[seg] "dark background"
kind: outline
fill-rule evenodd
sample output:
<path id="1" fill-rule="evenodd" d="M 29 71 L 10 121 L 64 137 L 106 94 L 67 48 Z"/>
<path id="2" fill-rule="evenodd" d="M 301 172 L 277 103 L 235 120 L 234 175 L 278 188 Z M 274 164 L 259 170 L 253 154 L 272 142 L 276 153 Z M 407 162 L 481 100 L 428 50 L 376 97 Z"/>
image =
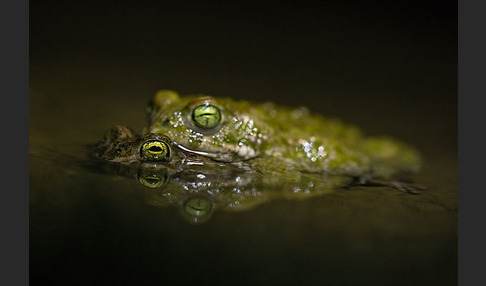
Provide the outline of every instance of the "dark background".
<path id="1" fill-rule="evenodd" d="M 183 93 L 201 93 L 260 101 L 270 100 L 289 105 L 305 105 L 318 112 L 328 115 L 341 117 L 360 124 L 373 133 L 393 132 L 412 141 L 418 124 L 426 131 L 444 132 L 457 129 L 457 3 L 453 1 L 426 1 L 386 2 L 368 1 L 361 3 L 330 1 L 308 3 L 287 1 L 277 4 L 250 4 L 246 2 L 163 1 L 132 4 L 115 1 L 84 1 L 60 3 L 56 1 L 30 1 L 30 87 L 39 91 L 54 86 L 60 93 L 89 97 L 95 90 L 111 98 L 136 98 L 144 103 L 158 89 L 171 88 Z M 391 114 L 395 116 L 392 124 L 383 119 Z M 440 117 L 441 122 L 426 122 Z M 442 142 L 454 148 L 454 142 Z M 434 116 L 424 116 L 434 112 Z"/>
<path id="2" fill-rule="evenodd" d="M 30 219 L 30 276 L 32 285 L 117 285 L 186 282 L 336 285 L 456 285 L 457 278 L 457 1 L 424 1 L 302 2 L 283 2 L 276 4 L 233 2 L 160 1 L 156 2 L 83 1 L 60 3 L 56 1 L 30 1 L 29 139 Z M 97 141 L 112 124 L 123 124 L 141 130 L 145 123 L 144 106 L 156 90 L 174 88 L 182 94 L 201 93 L 255 101 L 271 101 L 292 106 L 305 105 L 313 111 L 359 125 L 369 134 L 389 134 L 415 145 L 425 158 L 423 172 L 416 178 L 429 189 L 421 196 L 403 196 L 390 192 L 363 190 L 310 199 L 299 203 L 273 202 L 251 211 L 234 214 L 216 214 L 206 225 L 194 226 L 181 221 L 174 209 L 149 207 L 139 202 L 126 181 L 114 181 L 103 176 L 59 172 L 71 167 L 41 156 L 46 149 L 79 157 L 81 146 Z"/>

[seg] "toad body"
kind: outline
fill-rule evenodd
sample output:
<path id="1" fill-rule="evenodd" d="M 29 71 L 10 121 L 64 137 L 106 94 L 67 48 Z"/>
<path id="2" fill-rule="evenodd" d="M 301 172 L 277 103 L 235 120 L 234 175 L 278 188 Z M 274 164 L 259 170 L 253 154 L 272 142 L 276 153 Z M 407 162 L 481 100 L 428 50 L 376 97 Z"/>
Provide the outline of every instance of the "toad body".
<path id="1" fill-rule="evenodd" d="M 253 168 L 277 175 L 295 171 L 304 172 L 346 175 L 352 177 L 388 179 L 398 174 L 417 171 L 420 164 L 420 159 L 416 151 L 406 144 L 390 137 L 366 137 L 357 127 L 346 124 L 337 119 L 327 118 L 319 114 L 314 114 L 304 107 L 294 108 L 281 106 L 271 103 L 259 104 L 225 98 L 217 98 L 205 95 L 181 96 L 172 90 L 162 90 L 155 95 L 147 108 L 148 124 L 143 133 L 163 134 L 169 138 L 184 151 L 206 157 L 219 162 L 246 162 Z"/>
<path id="2" fill-rule="evenodd" d="M 420 164 L 420 159 L 416 151 L 406 144 L 390 137 L 367 137 L 356 127 L 334 119 L 311 113 L 308 109 L 279 106 L 272 103 L 260 104 L 202 95 L 179 96 L 175 91 L 162 90 L 153 97 L 147 108 L 149 123 L 140 135 L 125 126 L 116 126 L 108 130 L 103 140 L 96 147 L 96 157 L 109 163 L 103 165 L 103 171 L 127 177 L 135 177 L 139 183 L 150 190 L 147 194 L 147 203 L 158 206 L 177 205 L 191 221 L 205 221 L 215 209 L 230 210 L 244 210 L 273 199 L 298 199 L 330 193 L 337 189 L 358 185 L 387 186 L 409 193 L 414 193 L 423 187 L 403 180 L 402 174 L 418 171 Z"/>

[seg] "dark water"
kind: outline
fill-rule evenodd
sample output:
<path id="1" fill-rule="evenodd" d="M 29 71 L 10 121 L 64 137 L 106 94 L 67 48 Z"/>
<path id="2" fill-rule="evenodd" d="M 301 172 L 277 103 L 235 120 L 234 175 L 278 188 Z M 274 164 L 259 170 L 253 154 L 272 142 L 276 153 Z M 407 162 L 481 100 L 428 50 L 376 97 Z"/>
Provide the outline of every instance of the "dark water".
<path id="1" fill-rule="evenodd" d="M 31 1 L 30 24 L 29 165 L 30 204 L 30 280 L 32 285 L 100 285 L 165 284 L 195 282 L 204 284 L 357 285 L 457 285 L 457 21 L 455 3 L 427 1 L 418 9 L 411 3 L 407 6 L 370 4 L 359 6 L 338 5 L 262 7 L 178 4 L 167 2 L 151 6 L 77 5 L 57 6 Z M 415 145 L 424 156 L 423 170 L 413 178 L 428 188 L 419 195 L 410 195 L 384 188 L 361 187 L 298 201 L 276 200 L 243 212 L 217 212 L 205 224 L 193 225 L 183 219 L 176 207 L 157 207 L 146 203 L 141 186 L 134 179 L 94 172 L 82 167 L 87 160 L 86 146 L 100 139 L 106 129 L 116 124 L 126 125 L 140 131 L 145 123 L 145 105 L 156 89 L 172 88 L 183 94 L 198 92 L 255 101 L 272 101 L 288 105 L 304 105 L 317 112 L 359 125 L 369 134 L 389 134 Z"/>

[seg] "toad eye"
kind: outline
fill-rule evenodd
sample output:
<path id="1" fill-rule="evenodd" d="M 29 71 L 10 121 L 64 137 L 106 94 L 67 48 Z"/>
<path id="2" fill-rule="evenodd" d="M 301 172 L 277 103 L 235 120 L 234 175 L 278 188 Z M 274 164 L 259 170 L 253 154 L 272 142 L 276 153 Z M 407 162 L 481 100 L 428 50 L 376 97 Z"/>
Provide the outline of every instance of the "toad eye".
<path id="1" fill-rule="evenodd" d="M 143 143 L 140 149 L 140 155 L 142 160 L 149 161 L 165 161 L 170 159 L 172 154 L 171 155 L 171 150 L 169 145 L 165 142 L 158 140 L 153 140 Z"/>
<path id="2" fill-rule="evenodd" d="M 221 120 L 221 112 L 218 107 L 210 104 L 203 104 L 205 105 L 200 105 L 194 108 L 192 112 L 192 119 L 197 126 L 204 129 L 210 129 L 214 128 L 220 124 Z"/>

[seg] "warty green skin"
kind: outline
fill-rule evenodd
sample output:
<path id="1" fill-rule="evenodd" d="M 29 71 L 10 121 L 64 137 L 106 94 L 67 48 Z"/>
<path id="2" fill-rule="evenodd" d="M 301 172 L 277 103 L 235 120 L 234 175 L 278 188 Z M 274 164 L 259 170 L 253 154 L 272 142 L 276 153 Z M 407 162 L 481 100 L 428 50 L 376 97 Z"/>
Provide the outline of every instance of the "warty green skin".
<path id="1" fill-rule="evenodd" d="M 300 199 L 332 192 L 337 189 L 357 185 L 381 185 L 392 186 L 402 191 L 414 193 L 421 186 L 393 181 L 393 177 L 401 172 L 417 170 L 419 162 L 418 156 L 413 149 L 393 139 L 384 137 L 364 137 L 357 128 L 333 119 L 326 119 L 318 115 L 312 115 L 304 108 L 293 109 L 267 104 L 259 105 L 228 100 L 218 100 L 217 104 L 223 115 L 223 126 L 210 134 L 194 134 L 193 126 L 181 117 L 193 105 L 180 105 L 181 111 L 173 111 L 174 120 L 184 123 L 171 129 L 166 122 L 171 122 L 171 116 L 162 117 L 156 106 L 151 105 L 151 124 L 142 136 L 123 126 L 116 126 L 110 129 L 97 147 L 97 158 L 118 164 L 105 164 L 105 172 L 136 178 L 140 184 L 147 188 L 145 194 L 147 204 L 159 206 L 177 205 L 185 218 L 194 223 L 205 222 L 216 209 L 237 211 L 249 209 L 264 202 L 275 199 Z M 170 147 L 170 158 L 159 162 L 149 162 L 142 160 L 141 151 L 142 144 L 155 140 L 162 141 Z M 199 143 L 186 142 L 181 134 L 199 136 Z M 200 97 L 193 97 L 197 105 L 201 102 Z M 182 100 L 173 94 L 173 99 Z M 208 97 L 204 96 L 202 100 L 207 101 Z M 157 128 L 159 124 L 166 129 Z M 216 104 L 215 98 L 211 102 Z"/>
<path id="2" fill-rule="evenodd" d="M 406 144 L 390 137 L 365 137 L 360 129 L 336 119 L 324 117 L 318 114 L 312 114 L 305 107 L 293 108 L 267 103 L 259 104 L 225 98 L 216 98 L 205 95 L 181 96 L 174 91 L 162 90 L 153 97 L 147 109 L 149 123 L 144 133 L 157 133 L 166 135 L 179 145 L 189 151 L 223 162 L 247 161 L 254 168 L 274 173 L 294 171 L 318 173 L 338 174 L 355 177 L 390 178 L 398 174 L 417 171 L 420 166 L 420 158 L 416 151 Z M 209 104 L 218 107 L 222 114 L 221 124 L 215 128 L 206 130 L 197 126 L 191 116 L 193 108 L 202 104 Z"/>

